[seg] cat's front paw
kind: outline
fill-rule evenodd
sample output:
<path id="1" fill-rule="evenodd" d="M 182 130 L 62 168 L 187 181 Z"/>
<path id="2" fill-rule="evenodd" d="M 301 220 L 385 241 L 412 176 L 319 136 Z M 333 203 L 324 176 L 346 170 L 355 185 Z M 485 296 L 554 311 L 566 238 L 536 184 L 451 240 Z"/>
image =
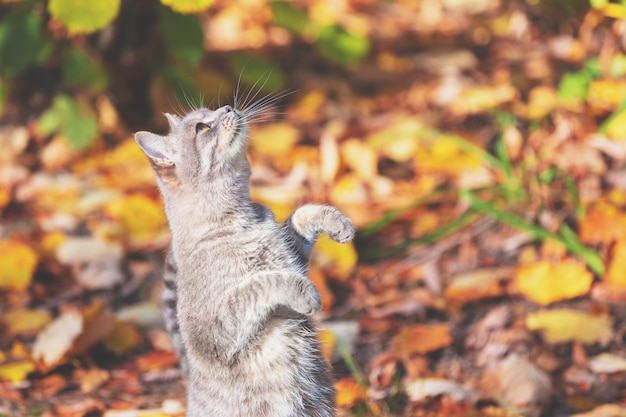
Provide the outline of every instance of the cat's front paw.
<path id="1" fill-rule="evenodd" d="M 342 213 L 339 210 L 335 209 L 326 214 L 324 221 L 324 232 L 333 240 L 340 243 L 345 243 L 350 241 L 354 238 L 355 230 L 350 220 Z"/>
<path id="2" fill-rule="evenodd" d="M 322 304 L 321 299 L 321 295 L 313 283 L 309 279 L 303 276 L 294 282 L 294 284 L 296 291 L 296 295 L 290 302 L 290 307 L 298 313 L 309 316 L 313 314 L 320 309 Z"/>

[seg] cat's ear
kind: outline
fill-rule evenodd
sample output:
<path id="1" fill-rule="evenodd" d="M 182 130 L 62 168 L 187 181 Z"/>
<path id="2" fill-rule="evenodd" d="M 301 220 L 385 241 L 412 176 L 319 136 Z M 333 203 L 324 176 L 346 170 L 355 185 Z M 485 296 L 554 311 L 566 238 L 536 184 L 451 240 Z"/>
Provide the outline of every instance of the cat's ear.
<path id="1" fill-rule="evenodd" d="M 175 115 L 168 113 L 163 113 L 166 118 L 167 118 L 170 128 L 170 130 L 174 130 L 178 125 L 181 121 L 181 118 Z"/>
<path id="2" fill-rule="evenodd" d="M 167 167 L 174 165 L 169 152 L 166 148 L 166 138 L 146 131 L 136 132 L 134 136 L 137 143 L 145 154 L 158 166 Z"/>

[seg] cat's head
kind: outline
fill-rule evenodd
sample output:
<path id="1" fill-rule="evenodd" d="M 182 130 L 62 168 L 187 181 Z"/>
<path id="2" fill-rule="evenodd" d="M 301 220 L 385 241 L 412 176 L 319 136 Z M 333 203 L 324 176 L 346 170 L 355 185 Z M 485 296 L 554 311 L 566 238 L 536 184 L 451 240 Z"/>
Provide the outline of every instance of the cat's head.
<path id="1" fill-rule="evenodd" d="M 213 178 L 249 171 L 246 155 L 247 137 L 247 125 L 243 113 L 228 105 L 212 111 L 204 108 L 192 111 L 182 118 L 169 114 L 165 114 L 171 127 L 168 136 L 162 136 L 145 131 L 135 133 L 135 140 L 150 160 L 155 171 L 165 185 L 173 181 L 184 183 L 202 183 Z"/>

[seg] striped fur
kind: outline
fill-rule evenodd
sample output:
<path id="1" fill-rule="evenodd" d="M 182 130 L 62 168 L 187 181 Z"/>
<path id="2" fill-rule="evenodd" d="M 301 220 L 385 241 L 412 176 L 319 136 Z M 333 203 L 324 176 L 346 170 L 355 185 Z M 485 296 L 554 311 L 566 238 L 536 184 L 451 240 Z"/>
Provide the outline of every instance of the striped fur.
<path id="1" fill-rule="evenodd" d="M 182 119 L 168 115 L 172 132 L 164 137 L 147 132 L 138 132 L 135 138 L 153 164 L 172 233 L 172 249 L 166 261 L 164 303 L 166 322 L 188 378 L 188 417 L 206 416 L 321 417 L 334 416 L 334 391 L 327 364 L 322 356 L 314 327 L 308 317 L 321 307 L 320 293 L 306 276 L 308 260 L 312 246 L 320 233 L 326 233 L 335 241 L 346 242 L 352 239 L 354 231 L 350 221 L 334 207 L 322 205 L 305 205 L 297 210 L 280 226 L 268 208 L 249 200 L 250 167 L 246 157 L 247 127 L 244 114 L 227 106 L 215 111 L 204 109 L 195 110 Z"/>

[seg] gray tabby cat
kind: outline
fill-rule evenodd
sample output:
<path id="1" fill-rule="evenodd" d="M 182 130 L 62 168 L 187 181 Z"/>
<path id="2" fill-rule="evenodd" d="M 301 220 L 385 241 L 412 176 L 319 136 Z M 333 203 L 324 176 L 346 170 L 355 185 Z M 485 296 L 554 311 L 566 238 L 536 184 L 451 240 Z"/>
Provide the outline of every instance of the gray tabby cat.
<path id="1" fill-rule="evenodd" d="M 340 243 L 352 240 L 354 230 L 349 220 L 334 207 L 322 205 L 306 205 L 296 210 L 284 224 L 278 225 L 271 210 L 250 200 L 249 193 L 250 166 L 246 157 L 247 127 L 245 114 L 226 105 L 217 110 L 197 109 L 182 118 L 166 114 L 172 131 L 166 137 L 147 132 L 137 132 L 134 138 L 153 164 L 172 234 L 172 248 L 168 258 L 166 284 L 168 299 L 165 306 L 170 312 L 168 327 L 172 330 L 188 379 L 187 416 L 245 417 L 254 416 L 290 417 L 334 415 L 334 392 L 327 364 L 321 353 L 315 329 L 307 317 L 321 307 L 320 293 L 306 276 L 308 258 L 313 244 L 321 232 Z"/>

